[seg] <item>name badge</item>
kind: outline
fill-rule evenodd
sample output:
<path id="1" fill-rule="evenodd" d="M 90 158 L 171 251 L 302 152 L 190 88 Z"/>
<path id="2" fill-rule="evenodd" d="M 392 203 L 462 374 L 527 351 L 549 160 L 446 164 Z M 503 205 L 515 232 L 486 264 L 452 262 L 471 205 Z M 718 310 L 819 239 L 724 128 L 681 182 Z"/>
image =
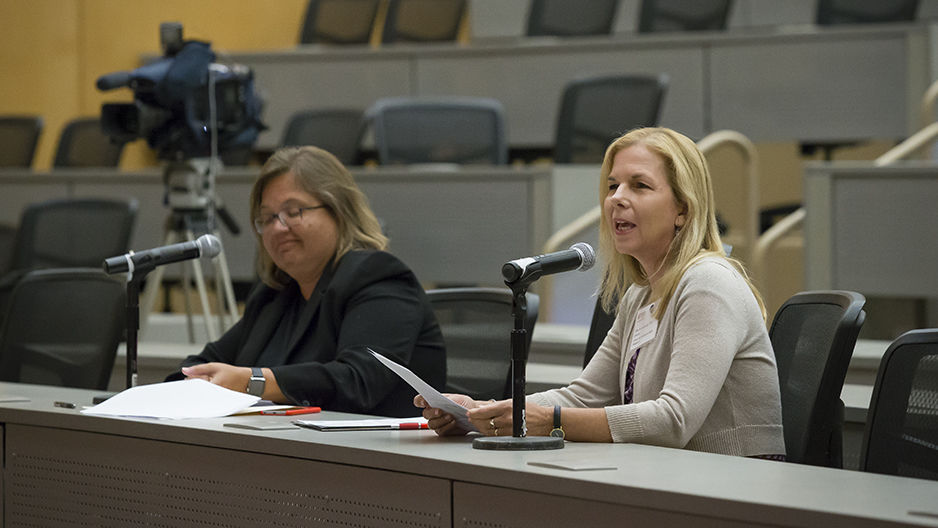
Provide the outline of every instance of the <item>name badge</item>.
<path id="1" fill-rule="evenodd" d="M 656 303 L 652 303 L 640 309 L 637 315 L 629 350 L 633 350 L 642 346 L 655 338 L 657 332 L 658 322 L 652 315 Z"/>

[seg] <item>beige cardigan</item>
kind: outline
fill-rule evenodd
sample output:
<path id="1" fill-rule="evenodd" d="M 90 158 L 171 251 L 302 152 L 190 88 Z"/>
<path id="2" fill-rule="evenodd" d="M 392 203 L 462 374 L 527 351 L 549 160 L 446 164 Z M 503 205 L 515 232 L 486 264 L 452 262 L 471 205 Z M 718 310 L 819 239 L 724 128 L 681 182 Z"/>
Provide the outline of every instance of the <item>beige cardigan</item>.
<path id="1" fill-rule="evenodd" d="M 785 453 L 781 421 L 781 409 L 777 371 L 773 350 L 757 303 L 744 279 L 725 259 L 709 257 L 694 264 L 681 279 L 670 302 L 657 326 L 655 337 L 641 346 L 634 377 L 633 404 L 622 404 L 627 365 L 634 352 L 629 345 L 638 311 L 648 302 L 649 288 L 635 285 L 630 287 L 621 301 L 617 317 L 604 342 L 580 376 L 567 387 L 531 395 L 530 400 L 543 406 L 604 407 L 613 441 L 640 443 L 743 456 Z"/>

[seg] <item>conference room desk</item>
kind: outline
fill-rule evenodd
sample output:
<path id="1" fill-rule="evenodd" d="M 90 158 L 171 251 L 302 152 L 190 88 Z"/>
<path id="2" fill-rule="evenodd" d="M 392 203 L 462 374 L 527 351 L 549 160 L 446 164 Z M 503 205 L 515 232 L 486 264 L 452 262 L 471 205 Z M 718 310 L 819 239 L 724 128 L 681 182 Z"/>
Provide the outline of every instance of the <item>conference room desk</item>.
<path id="1" fill-rule="evenodd" d="M 369 200 L 391 242 L 391 251 L 408 264 L 424 284 L 465 284 L 502 285 L 501 265 L 511 259 L 538 254 L 555 227 L 553 222 L 570 221 L 595 203 L 595 186 L 578 184 L 575 168 L 570 178 L 556 177 L 552 166 L 535 167 L 426 165 L 405 167 L 351 168 L 353 176 Z M 164 203 L 165 189 L 162 172 L 156 169 L 131 172 L 85 169 L 45 171 L 0 170 L 0 222 L 15 226 L 27 204 L 55 198 L 101 197 L 138 200 L 140 206 L 130 247 L 139 250 L 163 245 L 164 223 L 171 211 Z M 256 242 L 250 222 L 249 196 L 258 168 L 227 168 L 216 177 L 216 192 L 241 228 L 237 237 L 221 226 L 220 235 L 233 280 L 254 283 Z M 588 201 L 589 205 L 572 210 L 563 218 L 555 219 L 555 200 L 578 204 Z M 166 276 L 177 276 L 173 265 Z M 576 197 L 576 188 L 589 198 Z"/>
<path id="2" fill-rule="evenodd" d="M 119 419 L 81 415 L 80 408 L 91 403 L 94 391 L 4 383 L 0 385 L 0 419 L 4 459 L 2 485 L 4 526 L 99 526 L 400 526 L 433 527 L 620 526 L 624 524 L 667 526 L 938 526 L 938 482 L 853 472 L 631 444 L 595 444 L 568 442 L 560 451 L 486 451 L 473 449 L 469 437 L 440 439 L 430 431 L 319 432 L 303 428 L 257 431 L 232 428 L 223 424 L 287 422 L 292 418 L 251 416 L 183 420 Z M 347 419 L 355 416 L 324 411 L 317 419 Z M 54 401 L 74 402 L 79 409 L 56 408 Z M 18 396 L 29 401 L 9 401 Z"/>
<path id="3" fill-rule="evenodd" d="M 682 34 L 619 35 L 597 38 L 556 39 L 550 37 L 482 40 L 467 44 L 406 44 L 369 47 L 302 46 L 292 49 L 257 52 L 227 51 L 226 58 L 254 69 L 257 86 L 266 99 L 264 120 L 270 128 L 258 140 L 262 149 L 277 146 L 292 112 L 303 109 L 347 107 L 365 109 L 380 97 L 460 95 L 496 98 L 505 106 L 509 144 L 515 148 L 552 146 L 563 85 L 577 76 L 616 73 L 667 74 L 671 80 L 659 123 L 698 138 L 719 129 L 735 129 L 755 141 L 841 141 L 868 138 L 900 138 L 917 128 L 917 105 L 930 81 L 937 78 L 929 58 L 934 27 L 922 23 L 822 29 L 812 25 Z"/>
<path id="4" fill-rule="evenodd" d="M 872 296 L 938 299 L 938 247 L 935 242 L 938 237 L 938 226 L 935 222 L 935 205 L 938 201 L 938 165 L 932 162 L 906 161 L 883 167 L 861 162 L 807 163 L 804 170 L 805 236 L 805 283 L 807 289 L 848 289 Z"/>

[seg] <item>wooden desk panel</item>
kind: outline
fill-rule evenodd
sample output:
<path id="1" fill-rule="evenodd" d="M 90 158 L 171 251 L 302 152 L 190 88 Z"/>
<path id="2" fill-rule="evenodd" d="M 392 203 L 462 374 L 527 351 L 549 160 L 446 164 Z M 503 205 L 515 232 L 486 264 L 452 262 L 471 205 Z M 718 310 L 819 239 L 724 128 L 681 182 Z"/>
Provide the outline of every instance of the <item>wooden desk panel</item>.
<path id="1" fill-rule="evenodd" d="M 239 451 L 93 433 L 13 424 L 7 427 L 5 481 L 5 526 L 69 527 L 78 525 L 123 527 L 141 525 L 254 527 L 261 526 L 300 527 L 316 525 L 450 527 L 450 483 L 446 480 L 364 468 Z"/>
<path id="2" fill-rule="evenodd" d="M 938 167 L 931 163 L 917 162 L 904 162 L 885 167 L 873 167 L 870 163 L 849 162 L 827 163 L 814 162 L 805 167 L 805 280 L 807 289 L 844 289 L 857 291 L 868 296 L 919 298 L 938 298 L 938 247 L 934 242 L 938 236 L 938 227 L 935 223 L 935 205 L 938 201 Z"/>
<path id="3" fill-rule="evenodd" d="M 933 27 L 924 23 L 821 28 L 810 25 L 689 34 L 614 35 L 609 37 L 568 39 L 536 38 L 501 39 L 495 43 L 479 42 L 468 45 L 402 45 L 352 51 L 323 47 L 267 52 L 229 54 L 228 59 L 255 68 L 258 83 L 268 94 L 265 119 L 271 129 L 261 135 L 259 147 L 271 148 L 278 143 L 290 113 L 307 107 L 367 106 L 380 97 L 403 95 L 475 95 L 495 97 L 506 106 L 509 141 L 516 148 L 551 146 L 562 87 L 577 75 L 619 72 L 668 73 L 672 83 L 665 100 L 661 123 L 698 138 L 717 129 L 732 128 L 758 141 L 844 141 L 903 137 L 918 127 L 916 109 L 929 82 L 938 76 L 929 58 L 934 47 Z"/>

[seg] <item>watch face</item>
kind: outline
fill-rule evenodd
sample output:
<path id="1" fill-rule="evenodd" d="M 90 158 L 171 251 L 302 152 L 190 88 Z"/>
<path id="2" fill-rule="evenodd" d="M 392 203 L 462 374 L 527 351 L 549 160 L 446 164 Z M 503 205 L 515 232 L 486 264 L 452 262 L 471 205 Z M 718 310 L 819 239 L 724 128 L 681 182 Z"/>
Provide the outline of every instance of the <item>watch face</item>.
<path id="1" fill-rule="evenodd" d="M 562 429 L 552 429 L 549 434 L 552 437 L 564 438 L 564 433 Z"/>

